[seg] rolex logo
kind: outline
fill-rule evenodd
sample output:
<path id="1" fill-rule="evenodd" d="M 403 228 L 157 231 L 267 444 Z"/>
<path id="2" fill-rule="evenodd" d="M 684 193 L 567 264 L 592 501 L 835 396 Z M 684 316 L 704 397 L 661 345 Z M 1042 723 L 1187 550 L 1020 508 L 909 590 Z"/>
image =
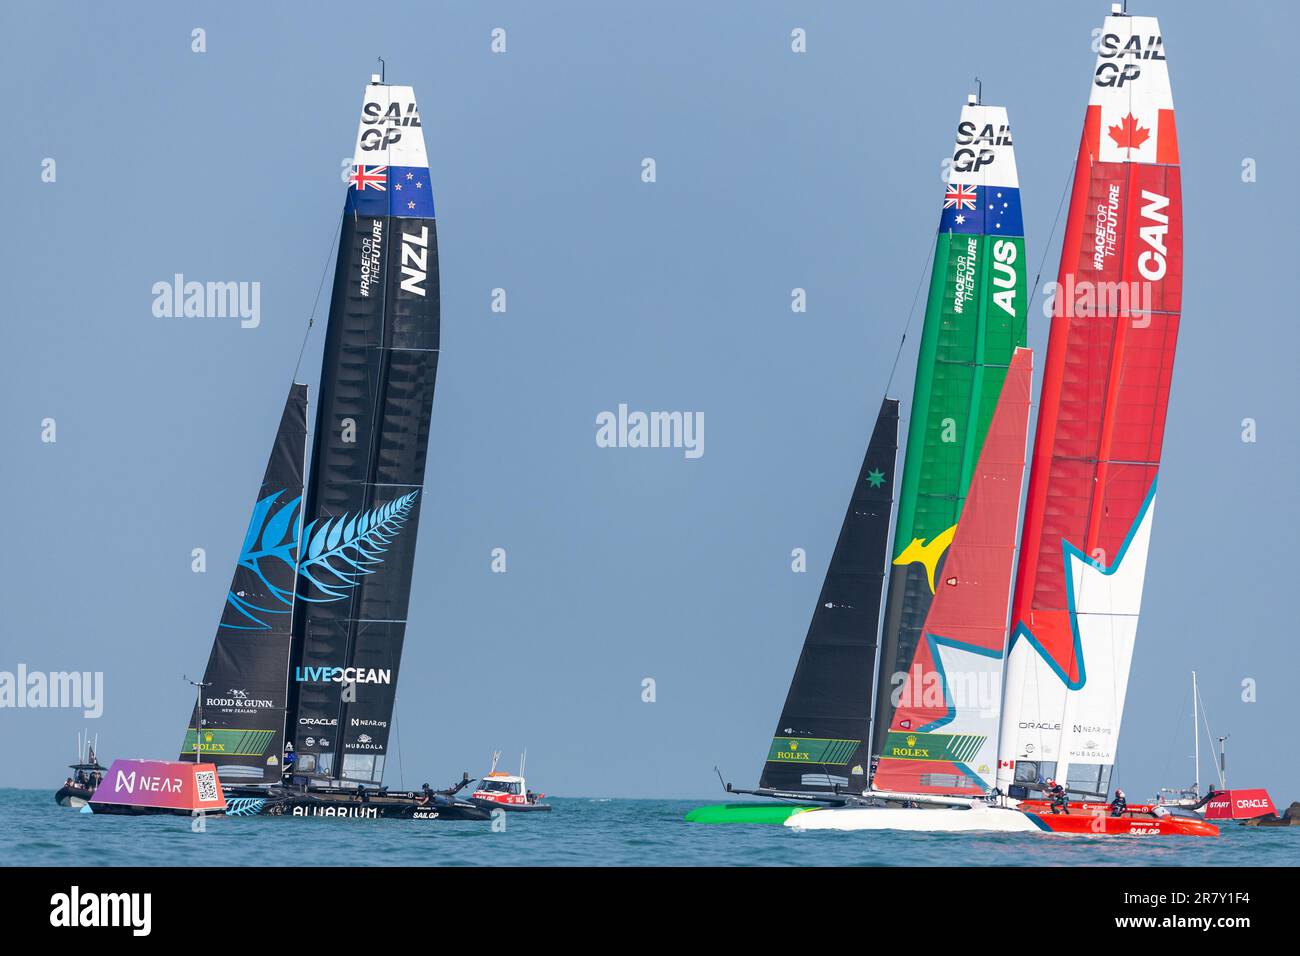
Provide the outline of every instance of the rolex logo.
<path id="1" fill-rule="evenodd" d="M 909 735 L 906 737 L 908 748 L 915 747 L 918 738 L 914 735 Z"/>
<path id="2" fill-rule="evenodd" d="M 791 740 L 789 743 L 789 749 L 792 751 L 798 751 L 798 740 Z"/>

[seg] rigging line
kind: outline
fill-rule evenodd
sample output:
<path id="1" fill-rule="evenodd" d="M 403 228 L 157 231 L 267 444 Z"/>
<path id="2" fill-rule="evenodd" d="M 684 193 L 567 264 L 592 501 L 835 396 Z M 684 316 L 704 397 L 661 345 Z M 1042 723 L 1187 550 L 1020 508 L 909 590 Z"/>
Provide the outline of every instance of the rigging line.
<path id="1" fill-rule="evenodd" d="M 1169 765 L 1172 758 L 1172 751 L 1181 730 L 1181 723 L 1185 715 L 1186 705 L 1188 698 L 1188 692 L 1184 691 L 1184 696 L 1179 708 L 1179 715 L 1178 722 L 1175 728 L 1169 744 L 1166 749 L 1166 761 L 1161 774 L 1162 779 L 1168 779 Z"/>
<path id="2" fill-rule="evenodd" d="M 1220 784 L 1222 787 L 1222 769 L 1218 760 L 1215 759 L 1214 746 L 1214 739 L 1208 721 L 1208 715 L 1198 691 L 1197 698 L 1199 705 L 1199 710 L 1207 737 L 1207 742 L 1209 746 L 1211 761 L 1214 767 L 1216 778 L 1220 778 Z M 1199 747 L 1199 737 L 1196 745 Z"/>
<path id="3" fill-rule="evenodd" d="M 1078 159 L 1077 154 L 1071 162 L 1069 171 L 1061 192 L 1057 210 L 1049 236 L 1039 263 L 1026 307 L 1025 320 L 1026 332 L 1028 319 L 1046 261 L 1054 240 L 1067 193 L 1071 192 L 1071 185 L 1075 175 Z"/>
<path id="4" fill-rule="evenodd" d="M 405 790 L 404 781 L 404 768 L 401 754 L 399 725 L 396 715 L 394 715 L 393 722 L 393 729 L 396 745 L 399 774 L 399 788 Z"/>
<path id="5" fill-rule="evenodd" d="M 314 323 L 319 302 L 329 265 L 334 253 L 334 249 L 341 235 L 341 226 L 346 207 L 345 203 L 345 209 L 340 212 L 323 267 L 316 294 L 306 328 L 293 374 L 293 381 L 296 381 L 310 333 Z"/>
<path id="6" fill-rule="evenodd" d="M 1058 207 L 1049 236 L 1039 263 L 1026 306 L 1025 316 L 1026 330 L 1027 331 L 1028 316 L 1031 310 L 1041 278 L 1048 254 L 1050 253 L 1067 193 L 1072 192 L 1071 185 L 1075 176 L 1078 159 L 1077 154 L 1071 162 L 1069 172 L 1063 185 L 1058 203 Z M 1075 663 L 1073 647 L 1071 653 L 1071 664 Z M 1039 701 L 1041 709 L 1041 692 L 1039 692 Z M 1060 734 L 1064 736 L 1064 723 Z M 1063 707 L 1061 716 L 1064 716 L 1065 708 Z"/>
<path id="7" fill-rule="evenodd" d="M 888 396 L 906 338 L 915 315 L 916 306 L 921 288 L 929 271 L 930 261 L 936 249 L 936 240 L 939 231 L 937 227 L 931 236 L 927 248 L 925 257 L 906 322 L 887 382 L 883 398 Z"/>

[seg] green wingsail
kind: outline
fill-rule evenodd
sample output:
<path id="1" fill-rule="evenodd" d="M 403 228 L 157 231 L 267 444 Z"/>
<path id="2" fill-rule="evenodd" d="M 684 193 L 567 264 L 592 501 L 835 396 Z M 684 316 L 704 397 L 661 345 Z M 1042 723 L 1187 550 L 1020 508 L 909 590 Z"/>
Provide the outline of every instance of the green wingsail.
<path id="1" fill-rule="evenodd" d="M 894 545 L 879 654 L 872 755 L 882 755 L 895 708 L 893 696 L 910 666 L 923 624 L 941 577 L 942 561 L 962 511 L 978 458 L 1015 348 L 1026 345 L 1028 293 L 1020 197 L 1009 123 L 1004 108 L 969 103 L 963 108 L 945 192 L 919 352 L 898 503 Z"/>

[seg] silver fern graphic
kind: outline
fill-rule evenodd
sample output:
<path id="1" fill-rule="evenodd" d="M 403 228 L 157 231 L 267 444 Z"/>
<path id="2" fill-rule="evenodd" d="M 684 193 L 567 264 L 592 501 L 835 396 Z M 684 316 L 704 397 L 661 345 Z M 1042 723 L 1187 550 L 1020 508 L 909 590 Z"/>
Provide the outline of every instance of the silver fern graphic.
<path id="1" fill-rule="evenodd" d="M 254 816 L 258 815 L 267 802 L 262 798 L 229 798 L 227 801 L 226 816 Z"/>
<path id="2" fill-rule="evenodd" d="M 323 596 L 309 598 L 299 594 L 302 599 L 320 603 L 342 599 L 347 596 L 347 590 L 360 585 L 363 576 L 373 573 L 373 568 L 382 563 L 386 549 L 412 514 L 418 489 L 375 508 L 356 514 L 315 520 L 304 529 L 302 537 L 305 549 L 298 562 L 298 573 L 313 585 Z"/>
<path id="3" fill-rule="evenodd" d="M 254 508 L 240 553 L 239 565 L 253 572 L 266 590 L 263 596 L 277 602 L 278 606 L 265 606 L 252 600 L 246 590 L 229 591 L 227 601 L 235 615 L 223 618 L 220 627 L 235 630 L 271 630 L 268 615 L 286 614 L 292 607 L 294 572 L 297 564 L 298 528 L 297 513 L 302 500 L 300 495 L 275 508 L 287 491 L 283 489 L 260 499 Z"/>

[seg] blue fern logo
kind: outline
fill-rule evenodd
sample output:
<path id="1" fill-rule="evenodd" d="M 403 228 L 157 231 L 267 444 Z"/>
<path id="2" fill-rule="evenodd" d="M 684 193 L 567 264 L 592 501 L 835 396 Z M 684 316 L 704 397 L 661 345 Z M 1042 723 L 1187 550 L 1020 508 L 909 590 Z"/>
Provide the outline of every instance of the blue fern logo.
<path id="1" fill-rule="evenodd" d="M 264 798 L 227 798 L 226 816 L 254 816 L 258 815 L 267 802 Z"/>
<path id="2" fill-rule="evenodd" d="M 303 530 L 301 538 L 306 544 L 305 553 L 300 557 L 297 515 L 302 501 L 301 495 L 281 504 L 285 489 L 257 501 L 239 557 L 239 565 L 253 572 L 276 604 L 269 608 L 250 602 L 244 592 L 228 592 L 228 604 L 245 623 L 221 623 L 223 628 L 242 630 L 271 630 L 270 616 L 291 612 L 294 598 L 294 571 L 313 585 L 322 596 L 309 598 L 299 593 L 299 598 L 321 604 L 345 598 L 382 560 L 388 546 L 411 516 L 418 489 L 368 511 L 311 521 Z"/>
<path id="3" fill-rule="evenodd" d="M 302 500 L 300 495 L 276 507 L 287 491 L 283 489 L 259 500 L 254 508 L 241 550 L 238 565 L 252 571 L 267 590 L 268 596 L 277 602 L 276 606 L 264 607 L 251 603 L 242 592 L 228 592 L 228 604 L 247 624 L 221 623 L 223 628 L 249 630 L 270 630 L 272 625 L 263 619 L 270 615 L 288 613 L 292 606 L 293 594 L 293 572 L 297 565 L 298 527 L 297 514 Z"/>
<path id="4" fill-rule="evenodd" d="M 418 494 L 416 490 L 366 512 L 314 521 L 305 528 L 302 536 L 306 551 L 298 563 L 298 573 L 315 587 L 324 597 L 302 599 L 320 603 L 342 599 L 384 560 L 382 556 L 411 515 Z"/>

